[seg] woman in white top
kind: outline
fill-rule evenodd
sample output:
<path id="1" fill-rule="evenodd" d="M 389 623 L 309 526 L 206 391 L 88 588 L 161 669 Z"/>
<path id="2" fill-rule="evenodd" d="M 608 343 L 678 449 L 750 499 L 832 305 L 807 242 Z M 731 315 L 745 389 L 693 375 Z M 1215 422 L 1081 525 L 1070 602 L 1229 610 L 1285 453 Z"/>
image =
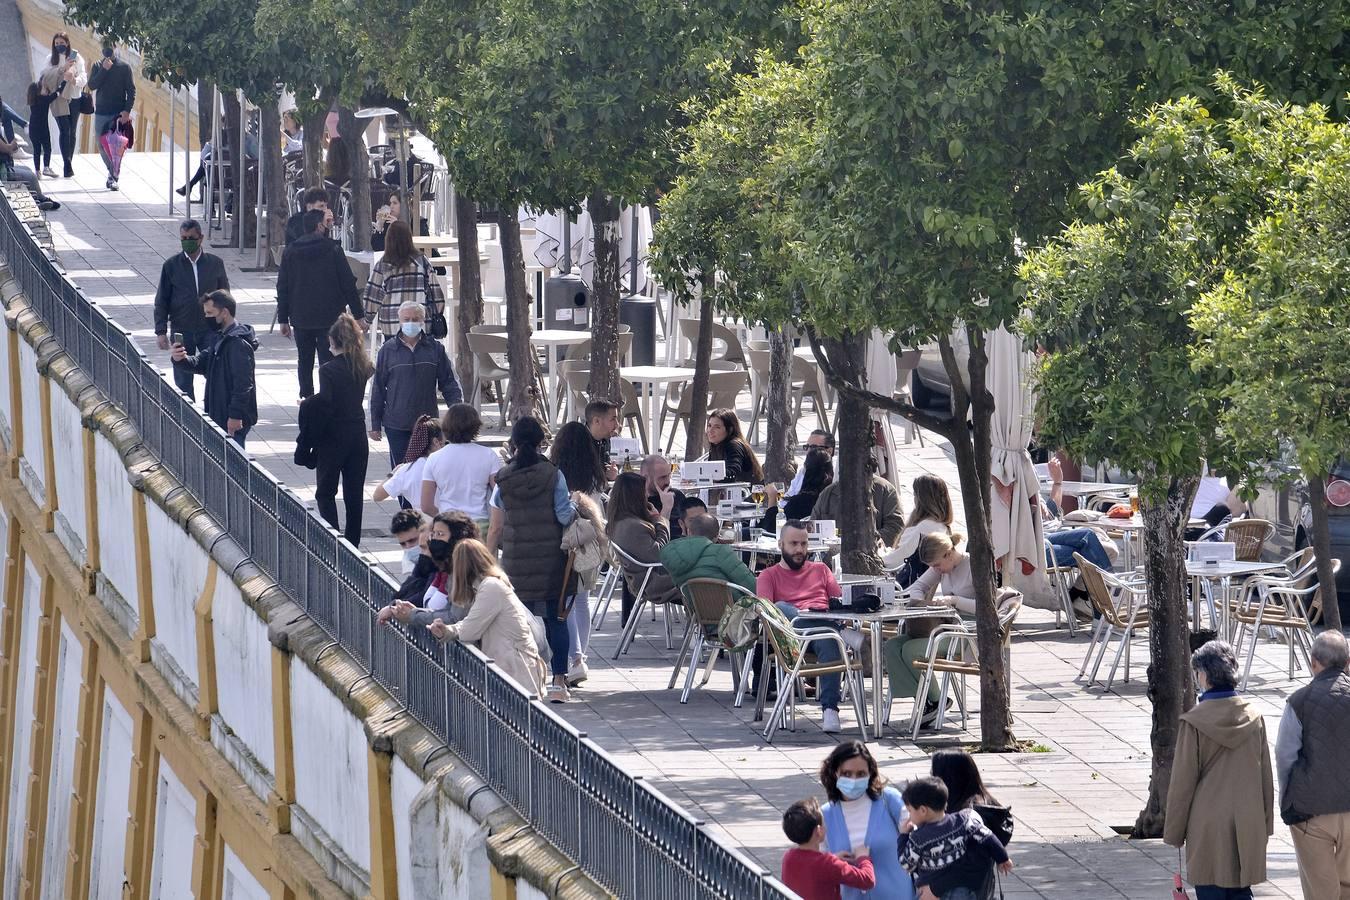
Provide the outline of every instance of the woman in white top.
<path id="1" fill-rule="evenodd" d="M 529 614 L 514 592 L 509 581 L 486 546 L 476 539 L 460 541 L 454 550 L 452 569 L 452 602 L 457 606 L 469 608 L 462 621 L 449 625 L 438 619 L 426 627 L 438 640 L 478 641 L 481 650 L 526 691 L 539 696 L 543 688 L 543 664 Z"/>
<path id="2" fill-rule="evenodd" d="M 444 415 L 441 425 L 445 445 L 429 457 L 423 470 L 420 503 L 422 511 L 433 516 L 438 512 L 452 509 L 461 511 L 477 522 L 485 533 L 489 517 L 488 502 L 497 472 L 502 466 L 501 456 L 491 448 L 474 443 L 482 426 L 478 412 L 469 404 L 459 403 L 451 406 Z"/>
<path id="3" fill-rule="evenodd" d="M 40 92 L 53 95 L 50 110 L 58 125 L 58 143 L 63 162 L 63 177 L 73 177 L 72 161 L 74 157 L 80 100 L 88 79 L 83 59 L 73 47 L 66 32 L 58 32 L 53 36 L 49 63 L 39 75 Z"/>
<path id="4" fill-rule="evenodd" d="M 414 425 L 403 463 L 396 468 L 387 480 L 375 488 L 373 497 L 374 501 L 381 501 L 391 496 L 398 498 L 401 507 L 405 509 L 413 508 L 414 502 L 421 499 L 424 467 L 429 456 L 444 446 L 440 423 L 430 416 L 423 415 Z"/>
<path id="5" fill-rule="evenodd" d="M 950 496 L 946 482 L 941 477 L 924 474 L 913 481 L 914 508 L 895 547 L 883 554 L 883 561 L 888 569 L 897 569 L 896 577 L 901 587 L 907 588 L 925 572 L 926 566 L 919 557 L 918 550 L 921 538 L 934 533 L 949 534 L 954 517 Z"/>

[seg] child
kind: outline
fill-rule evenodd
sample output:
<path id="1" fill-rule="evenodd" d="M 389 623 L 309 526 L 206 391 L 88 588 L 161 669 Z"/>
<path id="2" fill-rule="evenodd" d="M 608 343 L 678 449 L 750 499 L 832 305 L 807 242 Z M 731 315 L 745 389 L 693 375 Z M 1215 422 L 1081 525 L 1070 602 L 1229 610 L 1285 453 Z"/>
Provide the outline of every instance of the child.
<path id="1" fill-rule="evenodd" d="M 782 863 L 782 882 L 805 900 L 839 900 L 841 885 L 869 891 L 876 885 L 872 862 L 864 848 L 856 862 L 820 849 L 825 837 L 823 818 L 817 800 L 811 798 L 793 803 L 784 814 L 782 824 L 786 836 L 797 846 L 787 851 Z"/>
<path id="2" fill-rule="evenodd" d="M 1014 867 L 1004 847 L 972 809 L 966 809 L 950 814 L 946 813 L 948 794 L 946 786 L 940 779 L 931 776 L 916 779 L 908 783 L 901 794 L 910 817 L 902 824 L 898 847 L 901 865 L 915 876 L 915 884 L 925 892 L 919 896 L 931 896 L 940 900 L 976 900 L 981 897 L 990 876 L 990 861 L 996 863 L 1000 872 L 1007 873 Z"/>
<path id="3" fill-rule="evenodd" d="M 49 111 L 53 98 L 51 94 L 42 94 L 40 83 L 34 82 L 29 85 L 26 98 L 30 109 L 28 133 L 33 155 L 33 168 L 40 171 L 45 178 L 56 178 L 55 174 L 50 167 L 52 145 L 50 132 Z"/>

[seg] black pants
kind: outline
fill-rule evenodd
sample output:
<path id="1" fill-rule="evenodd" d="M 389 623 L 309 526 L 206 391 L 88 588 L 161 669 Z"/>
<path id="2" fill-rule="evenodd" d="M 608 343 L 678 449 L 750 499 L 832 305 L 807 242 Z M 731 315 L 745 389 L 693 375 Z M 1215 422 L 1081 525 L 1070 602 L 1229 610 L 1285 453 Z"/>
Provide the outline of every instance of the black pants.
<path id="1" fill-rule="evenodd" d="M 328 328 L 293 328 L 293 335 L 298 357 L 298 369 L 299 391 L 301 400 L 314 394 L 313 384 L 314 364 L 316 354 L 320 366 L 333 358 L 328 341 Z"/>
<path id="2" fill-rule="evenodd" d="M 67 116 L 55 116 L 58 127 L 58 141 L 59 149 L 64 165 L 64 173 L 67 178 L 73 175 L 72 161 L 74 155 L 79 112 L 73 109 Z M 77 105 L 80 98 L 76 98 L 70 102 Z"/>
<path id="3" fill-rule="evenodd" d="M 321 517 L 336 529 L 340 527 L 337 514 L 336 497 L 340 480 L 346 516 L 344 535 L 353 546 L 360 546 L 365 481 L 369 450 L 364 420 L 331 423 L 327 438 L 317 449 L 317 472 L 316 503 Z"/>
<path id="4" fill-rule="evenodd" d="M 173 366 L 173 374 L 175 385 L 191 400 L 195 400 L 194 381 L 194 374 L 184 366 Z M 196 332 L 183 332 L 183 345 L 189 355 L 197 353 L 210 336 L 211 331 L 198 331 Z"/>
<path id="5" fill-rule="evenodd" d="M 29 135 L 32 146 L 34 168 L 38 169 L 50 167 L 52 147 L 50 128 L 47 117 L 47 112 L 45 108 L 40 113 L 41 121 L 38 120 L 39 113 L 35 112 L 30 122 Z"/>

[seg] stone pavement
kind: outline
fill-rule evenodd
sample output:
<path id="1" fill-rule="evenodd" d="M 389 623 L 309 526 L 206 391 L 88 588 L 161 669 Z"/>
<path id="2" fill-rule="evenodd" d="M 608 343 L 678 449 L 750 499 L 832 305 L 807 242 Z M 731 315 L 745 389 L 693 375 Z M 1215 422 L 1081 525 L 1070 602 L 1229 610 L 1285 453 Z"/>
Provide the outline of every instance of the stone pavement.
<path id="1" fill-rule="evenodd" d="M 1148 646 L 1142 638 L 1135 643 L 1133 676 L 1109 693 L 1074 682 L 1088 637 L 1055 629 L 1050 614 L 1027 609 L 1018 621 L 1012 650 L 1015 732 L 1039 751 L 1012 755 L 982 755 L 978 760 L 990 789 L 1016 814 L 1015 873 L 1004 880 L 1006 896 L 1052 898 L 1167 897 L 1177 854 L 1159 841 L 1125 841 L 1115 829 L 1128 828 L 1145 800 L 1149 773 L 1149 708 L 1142 681 Z M 796 731 L 779 731 L 772 746 L 763 741 L 747 707 L 732 709 L 729 673 L 724 662 L 708 687 L 695 692 L 686 706 L 666 686 L 674 654 L 665 650 L 660 621 L 644 621 L 633 649 L 617 663 L 611 659 L 618 635 L 617 601 L 592 640 L 591 678 L 560 711 L 634 773 L 641 774 L 699 818 L 713 824 L 760 863 L 776 872 L 785 843 L 777 821 L 785 805 L 819 791 L 816 768 L 838 738 L 820 732 L 818 709 L 800 706 Z M 65 206 L 48 217 L 63 262 L 77 282 L 134 334 L 141 347 L 167 370 L 168 358 L 154 343 L 151 310 L 161 259 L 177 249 L 176 217 L 167 212 L 167 160 L 162 154 L 128 154 L 119 194 L 104 190 L 102 165 L 91 155 L 76 161 L 77 177 L 43 186 Z M 250 437 L 249 451 L 304 498 L 313 497 L 313 473 L 291 463 L 297 396 L 291 342 L 267 331 L 274 305 L 274 275 L 249 271 L 253 254 L 212 247 L 225 260 L 240 306 L 240 318 L 259 330 L 259 424 Z M 888 778 L 901 781 L 927 772 L 927 754 L 937 747 L 971 743 L 977 737 L 952 723 L 938 736 L 914 744 L 892 731 L 872 746 Z M 1283 646 L 1263 643 L 1254 672 L 1252 695 L 1265 714 L 1272 743 L 1285 697 L 1304 681 L 1285 678 Z M 1300 897 L 1289 832 L 1277 823 L 1269 854 L 1270 882 L 1256 889 L 1258 897 Z M 950 453 L 930 438 L 927 447 L 902 446 L 896 458 L 904 483 L 925 470 L 957 483 Z M 367 501 L 363 548 L 385 563 L 394 563 L 398 552 L 383 533 L 395 505 Z M 373 445 L 367 495 L 383 473 L 383 445 Z M 891 720 L 902 726 L 910 704 L 900 701 Z M 809 416 L 796 424 L 801 438 L 815 425 Z M 978 722 L 977 692 L 972 690 L 972 723 Z M 847 709 L 843 714 L 845 729 L 855 725 Z"/>

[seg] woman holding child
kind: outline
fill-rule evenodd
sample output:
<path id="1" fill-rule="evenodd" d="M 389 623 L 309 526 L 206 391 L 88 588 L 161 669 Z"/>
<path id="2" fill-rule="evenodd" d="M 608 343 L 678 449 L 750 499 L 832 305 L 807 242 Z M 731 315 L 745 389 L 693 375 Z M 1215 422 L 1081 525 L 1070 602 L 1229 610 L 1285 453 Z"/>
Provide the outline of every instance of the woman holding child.
<path id="1" fill-rule="evenodd" d="M 860 859 L 875 851 L 871 858 L 876 887 L 865 891 L 845 885 L 840 892 L 843 900 L 913 900 L 915 893 L 910 875 L 901 868 L 896 850 L 901 827 L 906 817 L 900 792 L 880 776 L 877 763 L 864 743 L 853 739 L 839 744 L 823 763 L 819 778 L 829 801 L 822 809 L 825 850 L 836 855 L 849 854 L 851 858 Z"/>

